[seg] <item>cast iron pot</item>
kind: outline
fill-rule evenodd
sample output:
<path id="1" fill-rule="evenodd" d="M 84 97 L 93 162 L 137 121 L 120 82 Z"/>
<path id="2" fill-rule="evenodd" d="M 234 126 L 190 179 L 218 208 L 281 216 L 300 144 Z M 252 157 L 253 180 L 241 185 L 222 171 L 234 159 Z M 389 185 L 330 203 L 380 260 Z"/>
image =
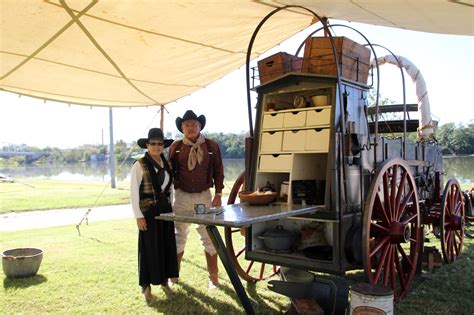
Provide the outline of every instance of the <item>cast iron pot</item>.
<path id="1" fill-rule="evenodd" d="M 263 234 L 257 237 L 263 240 L 266 247 L 271 250 L 280 251 L 287 251 L 292 249 L 299 235 L 297 233 L 289 231 L 284 229 L 282 225 L 278 225 L 275 229 L 266 230 Z"/>

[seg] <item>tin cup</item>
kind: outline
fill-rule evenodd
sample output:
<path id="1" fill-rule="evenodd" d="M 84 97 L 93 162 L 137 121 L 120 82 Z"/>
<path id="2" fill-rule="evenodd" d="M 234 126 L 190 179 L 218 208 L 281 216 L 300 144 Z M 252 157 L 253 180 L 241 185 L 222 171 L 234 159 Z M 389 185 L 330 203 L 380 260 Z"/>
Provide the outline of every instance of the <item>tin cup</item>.
<path id="1" fill-rule="evenodd" d="M 195 213 L 198 214 L 205 214 L 206 210 L 206 208 L 205 204 L 195 204 L 194 207 Z"/>

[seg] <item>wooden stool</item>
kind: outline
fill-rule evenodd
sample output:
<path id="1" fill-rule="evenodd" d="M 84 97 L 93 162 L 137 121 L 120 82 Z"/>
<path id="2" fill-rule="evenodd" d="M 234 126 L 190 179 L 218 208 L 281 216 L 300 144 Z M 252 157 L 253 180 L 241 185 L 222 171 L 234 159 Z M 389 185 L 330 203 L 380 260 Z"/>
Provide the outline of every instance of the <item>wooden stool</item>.
<path id="1" fill-rule="evenodd" d="M 324 313 L 323 309 L 321 308 L 315 299 L 291 299 L 291 307 L 284 313 L 287 315 L 323 315 Z"/>
<path id="2" fill-rule="evenodd" d="M 436 247 L 432 247 L 426 246 L 425 245 L 422 257 L 422 266 L 427 268 L 430 273 L 434 272 L 435 267 L 441 267 L 443 264 L 443 260 L 441 256 L 441 255 Z"/>

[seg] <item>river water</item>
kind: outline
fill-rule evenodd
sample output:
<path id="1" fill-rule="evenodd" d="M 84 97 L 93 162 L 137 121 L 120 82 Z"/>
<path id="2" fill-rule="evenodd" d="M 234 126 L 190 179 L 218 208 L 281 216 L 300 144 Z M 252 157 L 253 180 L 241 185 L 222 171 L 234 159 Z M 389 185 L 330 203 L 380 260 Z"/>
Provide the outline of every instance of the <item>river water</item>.
<path id="1" fill-rule="evenodd" d="M 109 169 L 108 164 L 103 162 L 95 163 L 80 163 L 55 166 L 48 165 L 40 166 L 0 167 L 0 174 L 6 174 L 16 178 L 38 178 L 62 180 L 106 182 L 110 181 Z M 445 174 L 445 181 L 449 178 L 456 178 L 461 184 L 465 184 L 474 182 L 474 156 L 466 156 L 464 157 L 444 157 L 443 162 Z M 240 173 L 244 170 L 244 159 L 226 159 L 224 162 L 226 180 L 235 180 Z M 129 180 L 130 176 L 131 163 L 126 163 L 123 165 L 116 165 L 116 180 L 121 181 L 125 181 Z"/>
<path id="2" fill-rule="evenodd" d="M 0 166 L 0 175 L 7 175 L 16 178 L 24 178 L 47 179 L 60 180 L 106 182 L 110 181 L 110 171 L 108 163 L 104 162 L 89 162 L 87 163 L 79 163 L 60 165 L 42 165 L 40 166 L 32 165 L 12 167 L 10 166 L 4 167 Z M 224 162 L 226 180 L 232 179 L 236 179 L 240 173 L 244 170 L 244 159 L 225 159 Z M 121 181 L 126 181 L 130 179 L 130 172 L 132 163 L 126 163 L 122 164 L 116 164 L 116 180 Z"/>

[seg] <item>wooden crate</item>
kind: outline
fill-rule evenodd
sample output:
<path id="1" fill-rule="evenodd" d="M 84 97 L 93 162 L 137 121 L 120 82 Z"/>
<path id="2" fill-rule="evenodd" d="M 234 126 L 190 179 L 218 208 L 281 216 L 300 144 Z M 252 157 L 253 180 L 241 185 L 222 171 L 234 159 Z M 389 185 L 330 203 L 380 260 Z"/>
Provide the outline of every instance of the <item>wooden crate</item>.
<path id="1" fill-rule="evenodd" d="M 289 72 L 301 72 L 303 60 L 303 58 L 297 57 L 287 53 L 280 52 L 259 61 L 258 62 L 258 66 L 260 82 L 262 84 L 269 81 L 277 78 Z"/>
<path id="2" fill-rule="evenodd" d="M 342 69 L 342 77 L 351 80 L 367 84 L 370 67 L 370 59 L 371 53 L 370 49 L 359 44 L 345 37 L 333 37 L 339 64 Z M 302 72 L 336 76 L 337 70 L 332 48 L 329 37 L 312 37 L 306 41 L 302 68 Z"/>

